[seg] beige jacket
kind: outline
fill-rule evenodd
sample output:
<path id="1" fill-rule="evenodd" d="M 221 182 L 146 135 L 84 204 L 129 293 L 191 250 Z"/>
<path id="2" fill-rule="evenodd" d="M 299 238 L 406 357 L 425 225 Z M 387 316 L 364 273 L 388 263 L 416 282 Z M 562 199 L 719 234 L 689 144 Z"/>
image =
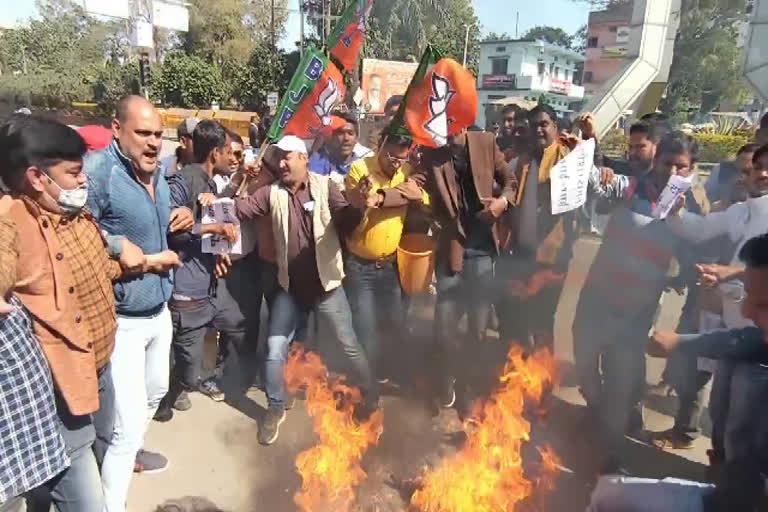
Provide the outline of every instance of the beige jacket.
<path id="1" fill-rule="evenodd" d="M 318 272 L 324 291 L 330 291 L 339 287 L 344 277 L 342 252 L 338 234 L 332 220 L 328 197 L 329 177 L 309 172 L 309 185 L 315 205 L 313 211 L 313 231 Z M 270 205 L 272 226 L 275 237 L 275 250 L 278 269 L 278 282 L 285 291 L 290 291 L 290 281 L 288 269 L 288 251 L 289 197 L 288 192 L 277 184 L 272 184 L 270 192 Z"/>

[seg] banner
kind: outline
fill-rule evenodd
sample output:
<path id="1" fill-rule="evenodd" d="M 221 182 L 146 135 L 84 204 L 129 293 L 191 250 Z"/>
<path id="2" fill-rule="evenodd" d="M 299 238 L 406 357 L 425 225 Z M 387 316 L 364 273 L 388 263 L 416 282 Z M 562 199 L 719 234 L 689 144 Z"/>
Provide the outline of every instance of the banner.
<path id="1" fill-rule="evenodd" d="M 354 69 L 359 52 L 363 42 L 368 23 L 368 19 L 373 5 L 373 0 L 354 0 L 343 12 L 327 42 L 331 55 L 338 60 L 345 71 L 350 72 Z"/>
<path id="2" fill-rule="evenodd" d="M 345 90 L 342 74 L 323 52 L 313 47 L 307 49 L 299 65 L 281 102 L 267 136 L 272 140 L 278 140 L 284 135 L 295 135 L 304 139 L 311 139 L 316 137 L 322 132 L 330 130 L 332 119 L 331 113 L 337 105 L 343 101 Z"/>
<path id="3" fill-rule="evenodd" d="M 203 235 L 202 240 L 202 252 L 209 254 L 229 254 L 238 255 L 242 254 L 242 233 L 239 221 L 236 215 L 235 210 L 234 200 L 227 198 L 216 199 L 213 204 L 203 209 L 201 222 L 202 224 L 225 223 L 236 225 L 238 235 L 238 239 L 234 243 L 223 237 L 216 235 Z"/>
<path id="4" fill-rule="evenodd" d="M 361 106 L 366 113 L 377 114 L 383 114 L 385 106 L 390 97 L 397 95 L 404 95 L 418 67 L 418 63 L 372 59 L 363 59 L 361 88 L 362 88 Z"/>
<path id="5" fill-rule="evenodd" d="M 588 139 L 580 144 L 564 158 L 557 163 L 550 171 L 551 191 L 551 210 L 553 215 L 564 213 L 580 207 L 586 203 L 589 179 L 589 175 L 594 165 L 595 139 Z"/>
<path id="6" fill-rule="evenodd" d="M 402 120 L 413 137 L 414 143 L 431 147 L 439 147 L 445 145 L 449 136 L 454 135 L 469 127 L 474 122 L 477 115 L 478 99 L 475 79 L 471 73 L 455 60 L 444 57 L 436 50 L 429 45 L 410 84 L 396 120 Z"/>

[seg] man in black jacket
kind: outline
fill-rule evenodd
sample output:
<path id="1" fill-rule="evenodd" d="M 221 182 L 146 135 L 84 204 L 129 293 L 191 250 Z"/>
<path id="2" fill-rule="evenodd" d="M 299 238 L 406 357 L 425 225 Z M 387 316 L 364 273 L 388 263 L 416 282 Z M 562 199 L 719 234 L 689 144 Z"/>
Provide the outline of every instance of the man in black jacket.
<path id="1" fill-rule="evenodd" d="M 174 327 L 172 350 L 174 366 L 170 390 L 154 419 L 167 422 L 172 416 L 171 405 L 178 410 L 187 410 L 191 405 L 186 395 L 189 390 L 199 390 L 217 401 L 224 400 L 224 395 L 218 388 L 210 390 L 210 380 L 206 389 L 200 388 L 200 377 L 204 337 L 209 327 L 215 328 L 236 347 L 241 346 L 245 333 L 245 319 L 239 307 L 224 287 L 218 286 L 214 271 L 215 255 L 203 252 L 202 235 L 220 236 L 234 242 L 240 236 L 235 224 L 201 224 L 202 209 L 198 198 L 203 194 L 216 194 L 217 189 L 213 177 L 216 172 L 228 172 L 231 149 L 231 140 L 224 127 L 211 119 L 199 123 L 193 132 L 193 144 L 196 163 L 185 166 L 182 170 L 167 178 L 172 198 L 193 211 L 196 223 L 191 232 L 169 238 L 169 246 L 178 252 L 183 265 L 175 274 L 173 294 L 169 303 Z"/>

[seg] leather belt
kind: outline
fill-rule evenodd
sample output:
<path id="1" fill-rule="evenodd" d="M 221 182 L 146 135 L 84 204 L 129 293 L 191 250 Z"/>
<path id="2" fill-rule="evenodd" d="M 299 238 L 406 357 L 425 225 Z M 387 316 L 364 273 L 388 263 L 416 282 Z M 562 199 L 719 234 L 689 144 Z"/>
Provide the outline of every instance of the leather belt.
<path id="1" fill-rule="evenodd" d="M 354 254 L 350 252 L 348 256 L 354 259 L 361 263 L 369 265 L 375 265 L 375 268 L 379 269 L 396 262 L 396 252 L 378 259 L 371 259 L 363 258 Z"/>

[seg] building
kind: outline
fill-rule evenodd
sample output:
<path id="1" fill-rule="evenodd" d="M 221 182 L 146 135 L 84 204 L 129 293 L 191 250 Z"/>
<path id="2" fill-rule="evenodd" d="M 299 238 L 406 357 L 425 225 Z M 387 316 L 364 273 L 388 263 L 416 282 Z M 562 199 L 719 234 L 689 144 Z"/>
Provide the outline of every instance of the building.
<path id="1" fill-rule="evenodd" d="M 630 22 L 632 15 L 633 5 L 630 3 L 625 5 L 620 5 L 611 9 L 591 12 L 588 20 L 586 58 L 583 81 L 586 94 L 591 95 L 598 91 L 604 83 L 617 75 L 623 64 L 623 59 L 627 52 L 630 35 Z"/>
<path id="2" fill-rule="evenodd" d="M 527 39 L 486 41 L 480 43 L 480 59 L 478 81 L 479 109 L 477 123 L 481 127 L 489 125 L 498 119 L 490 119 L 498 115 L 501 103 L 508 103 L 515 98 L 530 102 L 537 102 L 542 98 L 548 103 L 562 116 L 572 112 L 571 104 L 584 99 L 584 89 L 580 84 L 579 68 L 584 59 L 582 55 L 571 50 L 539 40 Z"/>

